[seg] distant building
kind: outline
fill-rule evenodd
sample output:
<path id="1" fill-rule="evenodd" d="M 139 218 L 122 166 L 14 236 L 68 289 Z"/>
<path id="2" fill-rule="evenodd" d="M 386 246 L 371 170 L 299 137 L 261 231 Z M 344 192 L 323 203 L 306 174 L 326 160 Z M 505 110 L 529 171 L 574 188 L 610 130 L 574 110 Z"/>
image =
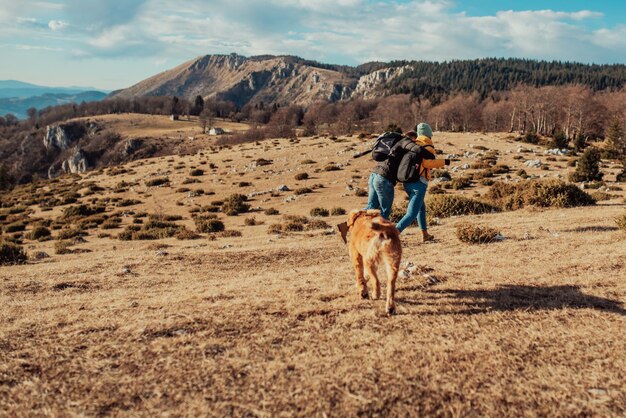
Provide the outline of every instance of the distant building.
<path id="1" fill-rule="evenodd" d="M 221 128 L 214 127 L 209 130 L 209 135 L 221 135 L 225 133 L 225 131 Z"/>
<path id="2" fill-rule="evenodd" d="M 179 120 L 179 115 L 172 114 L 170 117 L 170 120 L 175 121 Z"/>

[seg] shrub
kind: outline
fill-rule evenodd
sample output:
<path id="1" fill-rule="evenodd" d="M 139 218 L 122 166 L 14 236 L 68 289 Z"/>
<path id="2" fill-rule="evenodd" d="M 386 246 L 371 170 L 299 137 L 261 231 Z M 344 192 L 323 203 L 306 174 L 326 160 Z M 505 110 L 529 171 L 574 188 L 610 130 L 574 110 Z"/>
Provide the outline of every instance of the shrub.
<path id="1" fill-rule="evenodd" d="M 21 246 L 14 243 L 4 241 L 0 241 L 0 265 L 19 264 L 25 262 L 27 258 L 26 254 Z"/>
<path id="2" fill-rule="evenodd" d="M 247 226 L 254 226 L 259 224 L 259 223 L 254 216 L 250 217 L 249 217 L 244 220 L 244 224 Z"/>
<path id="3" fill-rule="evenodd" d="M 323 168 L 323 170 L 328 172 L 333 171 L 337 171 L 341 170 L 341 168 L 335 164 L 329 164 Z"/>
<path id="4" fill-rule="evenodd" d="M 600 171 L 600 165 L 601 159 L 600 152 L 595 148 L 591 147 L 586 149 L 578 161 L 575 172 L 570 174 L 570 181 L 576 182 L 602 180 L 603 175 Z"/>
<path id="5" fill-rule="evenodd" d="M 626 182 L 626 161 L 624 161 L 623 164 L 622 170 L 621 172 L 617 174 L 616 181 L 619 182 Z"/>
<path id="6" fill-rule="evenodd" d="M 310 220 L 306 225 L 306 229 L 309 230 L 313 230 L 326 229 L 331 228 L 329 224 L 323 220 L 319 219 L 313 219 L 315 220 Z"/>
<path id="7" fill-rule="evenodd" d="M 242 233 L 240 231 L 236 230 L 225 230 L 219 233 L 219 235 L 222 237 L 241 237 L 242 235 Z"/>
<path id="8" fill-rule="evenodd" d="M 132 199 L 124 199 L 120 201 L 119 201 L 116 206 L 121 207 L 126 207 L 139 204 L 142 203 L 140 200 Z"/>
<path id="9" fill-rule="evenodd" d="M 196 179 L 187 178 L 181 182 L 183 183 L 181 184 L 189 184 L 200 183 L 200 180 Z"/>
<path id="10" fill-rule="evenodd" d="M 72 220 L 87 217 L 96 214 L 105 212 L 105 207 L 101 206 L 88 206 L 83 204 L 75 206 L 71 206 L 64 209 L 62 214 L 62 218 L 66 220 Z"/>
<path id="11" fill-rule="evenodd" d="M 197 168 L 199 169 L 195 169 L 191 170 L 189 175 L 192 176 L 200 176 L 204 175 L 204 170 Z"/>
<path id="12" fill-rule="evenodd" d="M 531 144 L 538 144 L 539 142 L 539 136 L 533 133 L 528 133 L 523 136 L 517 139 L 520 141 Z"/>
<path id="13" fill-rule="evenodd" d="M 364 197 L 368 196 L 368 194 L 367 190 L 359 188 L 358 187 L 355 191 L 355 196 L 360 197 Z"/>
<path id="14" fill-rule="evenodd" d="M 194 220 L 198 232 L 205 233 L 214 233 L 224 231 L 225 229 L 224 223 L 222 221 L 215 219 L 209 219 L 200 217 L 196 217 Z"/>
<path id="15" fill-rule="evenodd" d="M 149 187 L 159 186 L 169 184 L 170 180 L 166 177 L 162 177 L 158 178 L 155 178 L 150 180 L 146 180 L 145 185 Z"/>
<path id="16" fill-rule="evenodd" d="M 299 195 L 312 193 L 313 191 L 313 190 L 307 187 L 302 187 L 304 188 L 299 188 L 294 191 L 295 195 Z"/>
<path id="17" fill-rule="evenodd" d="M 277 209 L 273 208 L 269 208 L 264 211 L 264 214 L 269 216 L 278 215 L 279 213 L 279 211 Z"/>
<path id="18" fill-rule="evenodd" d="M 345 209 L 340 207 L 333 207 L 330 212 L 331 216 L 339 216 L 344 215 L 347 213 Z"/>
<path id="19" fill-rule="evenodd" d="M 590 196 L 596 201 L 605 201 L 610 200 L 618 196 L 612 194 L 601 191 L 596 191 L 590 194 Z"/>
<path id="20" fill-rule="evenodd" d="M 283 231 L 294 232 L 299 232 L 304 230 L 305 226 L 305 224 L 297 221 L 287 221 L 283 226 Z"/>
<path id="21" fill-rule="evenodd" d="M 295 175 L 295 180 L 299 180 L 297 181 L 303 180 L 307 180 L 309 177 L 308 173 L 304 172 L 303 173 L 299 173 Z"/>
<path id="22" fill-rule="evenodd" d="M 182 227 L 176 232 L 175 237 L 179 240 L 192 240 L 200 238 L 200 236 L 196 233 L 195 232 L 190 230 L 185 227 Z"/>
<path id="23" fill-rule="evenodd" d="M 5 233 L 9 233 L 18 232 L 24 231 L 26 228 L 26 224 L 22 222 L 16 222 L 5 226 L 4 229 Z"/>
<path id="24" fill-rule="evenodd" d="M 567 148 L 569 144 L 569 141 L 564 132 L 559 130 L 560 131 L 555 132 L 555 133 L 548 143 L 548 147 L 550 148 L 554 148 L 563 149 Z"/>
<path id="25" fill-rule="evenodd" d="M 283 231 L 282 226 L 284 226 L 280 223 L 274 223 L 269 226 L 267 232 L 269 234 L 281 234 Z"/>
<path id="26" fill-rule="evenodd" d="M 615 221 L 618 227 L 624 232 L 626 232 L 626 213 L 623 214 L 615 219 Z"/>
<path id="27" fill-rule="evenodd" d="M 67 228 L 59 231 L 57 238 L 59 240 L 65 240 L 74 238 L 86 235 L 87 233 L 83 230 L 79 228 Z"/>
<path id="28" fill-rule="evenodd" d="M 74 253 L 72 252 L 74 251 L 70 248 L 72 244 L 70 241 L 60 241 L 56 242 L 54 247 L 55 249 L 55 254 L 61 255 Z"/>
<path id="29" fill-rule="evenodd" d="M 314 160 L 310 159 L 306 159 L 301 161 L 301 164 L 305 165 L 308 164 L 315 164 L 316 162 Z"/>
<path id="30" fill-rule="evenodd" d="M 317 207 L 310 210 L 310 216 L 315 217 L 325 217 L 329 216 L 329 212 L 327 209 L 319 207 Z"/>
<path id="31" fill-rule="evenodd" d="M 486 194 L 486 199 L 503 210 L 514 210 L 522 208 L 526 206 L 553 207 L 563 208 L 592 205 L 596 203 L 591 196 L 580 189 L 575 185 L 556 180 L 552 181 L 531 181 L 510 184 L 499 182 L 493 185 Z"/>
<path id="32" fill-rule="evenodd" d="M 491 213 L 497 211 L 498 209 L 492 205 L 484 202 L 456 195 L 439 194 L 431 196 L 426 200 L 427 212 L 428 216 L 442 218 L 447 217 L 465 215 Z"/>
<path id="33" fill-rule="evenodd" d="M 483 244 L 493 242 L 499 234 L 499 230 L 484 226 L 476 225 L 469 223 L 464 223 L 456 227 L 456 235 L 460 241 L 471 244 Z"/>
<path id="34" fill-rule="evenodd" d="M 39 240 L 50 237 L 51 236 L 51 232 L 47 227 L 43 226 L 38 226 L 33 228 L 29 235 L 29 239 L 34 240 Z"/>
<path id="35" fill-rule="evenodd" d="M 225 199 L 222 206 L 222 210 L 226 215 L 231 216 L 235 216 L 240 213 L 244 213 L 249 211 L 250 205 L 246 203 L 247 199 L 246 195 L 238 194 L 232 194 Z"/>

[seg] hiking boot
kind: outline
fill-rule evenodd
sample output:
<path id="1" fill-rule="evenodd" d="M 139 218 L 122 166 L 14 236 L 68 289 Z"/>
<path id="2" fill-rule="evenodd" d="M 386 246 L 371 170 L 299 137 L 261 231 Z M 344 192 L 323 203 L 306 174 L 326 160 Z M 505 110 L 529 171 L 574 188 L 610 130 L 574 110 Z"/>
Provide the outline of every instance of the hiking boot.
<path id="1" fill-rule="evenodd" d="M 344 223 L 337 224 L 336 227 L 337 230 L 340 235 L 341 239 L 343 240 L 344 244 L 347 244 L 347 239 L 348 227 L 346 222 L 342 222 Z"/>
<path id="2" fill-rule="evenodd" d="M 427 230 L 422 230 L 422 242 L 424 243 L 432 241 L 436 240 L 435 239 L 432 235 L 429 234 Z"/>

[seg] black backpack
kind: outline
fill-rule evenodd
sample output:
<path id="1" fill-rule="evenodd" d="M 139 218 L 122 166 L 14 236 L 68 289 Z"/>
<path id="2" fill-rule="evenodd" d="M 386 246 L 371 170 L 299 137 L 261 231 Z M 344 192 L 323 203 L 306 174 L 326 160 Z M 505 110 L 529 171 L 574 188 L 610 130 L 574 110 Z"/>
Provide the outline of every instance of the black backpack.
<path id="1" fill-rule="evenodd" d="M 434 155 L 429 151 L 430 146 L 421 147 L 421 146 L 413 143 L 408 151 L 403 155 L 398 167 L 397 176 L 398 181 L 403 182 L 415 182 L 419 180 L 421 172 L 421 166 L 424 159 L 434 159 Z"/>
<path id="2" fill-rule="evenodd" d="M 385 132 L 378 137 L 371 152 L 373 160 L 380 162 L 387 160 L 394 145 L 404 138 L 402 134 L 395 132 Z"/>

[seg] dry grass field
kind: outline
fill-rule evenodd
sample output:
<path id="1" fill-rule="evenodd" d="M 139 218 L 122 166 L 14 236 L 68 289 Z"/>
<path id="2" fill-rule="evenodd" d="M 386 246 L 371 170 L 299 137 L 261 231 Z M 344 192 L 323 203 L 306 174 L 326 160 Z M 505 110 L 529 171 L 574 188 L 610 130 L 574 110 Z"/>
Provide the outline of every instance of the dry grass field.
<path id="1" fill-rule="evenodd" d="M 22 240 L 30 261 L 0 268 L 0 416 L 451 416 L 588 416 L 617 417 L 626 415 L 626 235 L 613 220 L 625 212 L 625 191 L 615 182 L 616 164 L 604 163 L 609 196 L 596 205 L 564 209 L 529 207 L 514 211 L 433 219 L 431 230 L 437 241 L 421 245 L 416 227 L 403 233 L 403 267 L 413 263 L 398 279 L 396 317 L 384 316 L 384 300 L 359 300 L 346 247 L 322 221 L 332 225 L 345 219 L 344 215 L 310 217 L 313 208 L 359 208 L 365 206 L 368 175 L 373 164 L 369 157 L 353 160 L 350 154 L 367 146 L 358 137 L 277 139 L 225 148 L 209 147 L 196 155 L 155 158 L 17 190 L 1 197 L 25 206 L 4 219 L 27 223 Z M 528 176 L 567 176 L 569 157 L 544 155 L 544 148 L 515 142 L 503 134 L 441 134 L 434 137 L 437 148 L 459 157 L 451 167 L 476 164 L 488 151 L 510 171 L 485 178 L 515 182 L 522 167 Z M 468 222 L 497 229 L 507 239 L 478 246 L 457 239 L 456 226 Z M 176 228 L 186 227 L 184 236 L 148 240 L 152 224 L 169 216 Z M 478 174 L 470 188 L 443 189 L 448 194 L 475 198 L 488 192 L 488 183 Z M 224 200 L 237 192 L 248 196 L 249 211 L 227 217 Z M 192 235 L 199 224 L 192 215 L 209 222 L 214 214 L 226 231 Z M 73 215 L 68 209 L 82 203 L 106 208 L 102 214 Z M 75 203 L 45 207 L 40 200 L 74 193 Z M 37 223 L 50 227 L 53 239 L 31 240 L 29 235 Z M 485 168 L 450 170 L 453 180 Z M 526 167 L 524 161 L 539 159 L 548 169 Z M 82 224 L 81 237 L 68 233 Z M 397 188 L 397 202 L 404 201 L 404 193 Z M 295 180 L 298 173 L 308 173 L 308 179 Z M 38 251 L 50 256 L 36 261 Z M 291 191 L 276 191 L 283 184 Z"/>

